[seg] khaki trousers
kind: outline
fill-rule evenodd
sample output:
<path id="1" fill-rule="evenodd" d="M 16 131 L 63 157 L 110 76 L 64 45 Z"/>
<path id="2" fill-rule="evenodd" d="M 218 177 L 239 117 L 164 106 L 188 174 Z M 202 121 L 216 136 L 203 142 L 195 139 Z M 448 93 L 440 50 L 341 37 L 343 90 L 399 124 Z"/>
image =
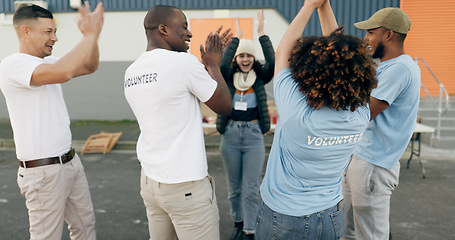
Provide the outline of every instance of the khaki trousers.
<path id="1" fill-rule="evenodd" d="M 166 184 L 155 181 L 145 176 L 144 171 L 141 172 L 141 193 L 146 209 L 148 220 L 150 240 L 174 240 L 178 237 L 179 240 L 216 240 L 220 239 L 219 232 L 219 214 L 215 194 L 215 184 L 212 177 L 208 176 L 201 180 L 174 184 Z"/>
<path id="2" fill-rule="evenodd" d="M 30 229 L 30 239 L 35 240 L 62 240 L 63 221 L 67 221 L 71 240 L 91 240 L 96 239 L 95 226 L 95 217 L 88 185 L 83 166 L 77 153 L 72 160 L 65 164 L 55 164 L 32 168 L 25 168 L 19 167 L 17 179 L 18 185 L 26 200 L 26 207 L 28 208 Z"/>

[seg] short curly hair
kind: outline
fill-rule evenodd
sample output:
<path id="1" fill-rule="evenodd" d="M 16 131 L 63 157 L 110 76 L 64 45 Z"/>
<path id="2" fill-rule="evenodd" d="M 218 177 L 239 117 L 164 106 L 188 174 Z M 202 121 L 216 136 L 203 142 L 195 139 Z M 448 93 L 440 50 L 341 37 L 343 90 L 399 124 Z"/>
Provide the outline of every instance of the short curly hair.
<path id="1" fill-rule="evenodd" d="M 360 106 L 365 106 L 369 101 L 370 93 L 377 85 L 375 66 L 373 59 L 366 53 L 366 44 L 359 38 L 353 36 L 345 35 L 340 27 L 329 36 L 325 37 L 303 37 L 298 40 L 296 45 L 293 49 L 289 60 L 292 76 L 297 83 L 301 92 L 306 96 L 309 105 L 319 110 L 323 105 L 338 110 L 349 110 L 353 111 Z"/>

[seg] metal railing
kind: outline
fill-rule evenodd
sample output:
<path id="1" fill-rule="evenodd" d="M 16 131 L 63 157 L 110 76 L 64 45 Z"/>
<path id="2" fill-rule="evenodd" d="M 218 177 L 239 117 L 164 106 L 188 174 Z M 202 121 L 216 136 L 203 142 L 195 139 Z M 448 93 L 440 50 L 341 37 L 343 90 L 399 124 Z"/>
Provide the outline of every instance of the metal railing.
<path id="1" fill-rule="evenodd" d="M 427 94 L 432 103 L 434 104 L 437 109 L 438 113 L 437 122 L 436 134 L 436 138 L 440 139 L 441 126 L 441 122 L 443 113 L 447 111 L 449 107 L 449 97 L 448 93 L 441 82 L 438 79 L 423 58 L 416 57 L 414 60 L 418 65 L 418 61 L 421 61 L 436 81 L 439 87 L 439 94 L 437 103 L 436 101 L 431 95 L 428 90 L 424 85 L 425 84 L 421 83 L 421 86 Z M 443 107 L 443 104 L 443 94 L 445 97 L 445 103 Z"/>

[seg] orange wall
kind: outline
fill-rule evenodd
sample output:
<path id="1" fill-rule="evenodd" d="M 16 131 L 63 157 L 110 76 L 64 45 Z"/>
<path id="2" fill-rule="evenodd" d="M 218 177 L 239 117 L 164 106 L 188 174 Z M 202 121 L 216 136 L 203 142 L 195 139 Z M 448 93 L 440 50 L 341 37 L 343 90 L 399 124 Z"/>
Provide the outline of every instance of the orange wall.
<path id="1" fill-rule="evenodd" d="M 401 7 L 408 15 L 411 20 L 411 29 L 405 42 L 405 51 L 414 58 L 419 57 L 425 60 L 433 72 L 449 93 L 449 95 L 455 95 L 455 0 L 401 0 Z M 429 91 L 434 96 L 439 94 L 439 89 L 436 82 L 423 64 L 419 62 L 422 73 L 422 82 Z M 426 93 L 422 91 L 420 96 L 426 96 Z"/>
<path id="2" fill-rule="evenodd" d="M 223 31 L 230 27 L 233 33 L 236 33 L 236 18 L 225 18 L 223 19 L 190 19 L 190 30 L 193 36 L 190 43 L 190 53 L 200 58 L 200 43 L 204 46 L 206 38 L 209 33 L 217 30 L 220 25 L 223 25 Z M 240 27 L 242 31 L 242 38 L 249 39 L 253 38 L 253 18 L 240 18 Z"/>

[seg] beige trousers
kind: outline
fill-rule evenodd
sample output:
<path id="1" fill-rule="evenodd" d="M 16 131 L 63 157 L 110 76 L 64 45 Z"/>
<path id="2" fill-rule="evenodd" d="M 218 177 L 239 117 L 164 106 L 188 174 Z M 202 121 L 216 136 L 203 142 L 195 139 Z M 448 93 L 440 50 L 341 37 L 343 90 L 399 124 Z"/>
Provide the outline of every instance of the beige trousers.
<path id="1" fill-rule="evenodd" d="M 26 200 L 26 207 L 28 208 L 30 229 L 30 239 L 35 240 L 62 240 L 63 221 L 67 221 L 71 240 L 91 240 L 96 239 L 95 226 L 95 217 L 88 185 L 82 164 L 77 153 L 72 160 L 64 165 L 56 164 L 32 168 L 25 168 L 19 167 L 17 178 L 18 185 Z"/>
<path id="2" fill-rule="evenodd" d="M 145 176 L 142 170 L 141 177 L 141 193 L 146 209 L 148 220 L 150 240 L 174 240 L 178 237 L 179 240 L 219 240 L 219 214 L 215 194 L 215 184 L 212 177 L 208 176 L 201 180 L 174 184 L 166 184 L 155 181 Z"/>

